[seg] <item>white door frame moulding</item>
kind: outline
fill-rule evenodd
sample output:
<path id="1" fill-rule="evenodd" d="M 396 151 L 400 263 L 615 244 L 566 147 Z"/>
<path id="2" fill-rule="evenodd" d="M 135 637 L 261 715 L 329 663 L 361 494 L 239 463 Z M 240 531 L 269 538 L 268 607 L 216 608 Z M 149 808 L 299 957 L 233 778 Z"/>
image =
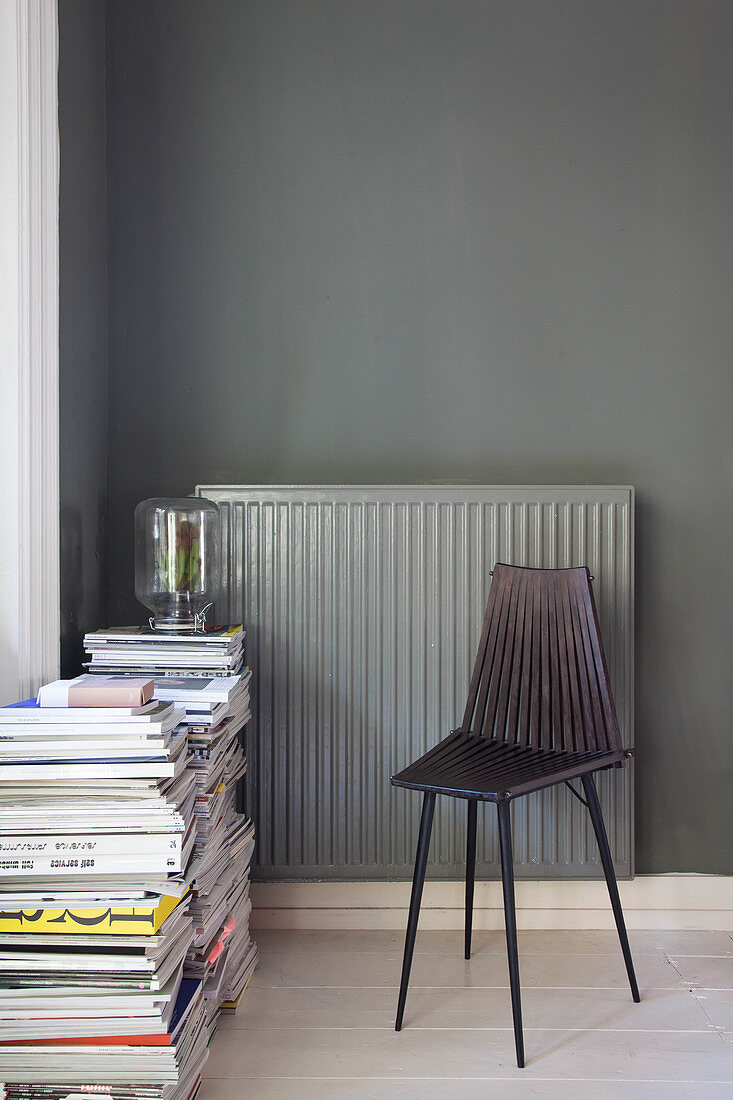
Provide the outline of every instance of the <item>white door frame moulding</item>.
<path id="1" fill-rule="evenodd" d="M 58 232 L 59 164 L 57 90 L 58 54 L 57 0 L 0 0 L 0 367 L 2 371 L 2 399 L 0 403 L 0 458 L 2 462 L 3 503 L 0 545 L 0 703 L 33 694 L 41 682 L 58 676 L 60 609 L 59 514 L 58 281 Z"/>
<path id="2" fill-rule="evenodd" d="M 411 888 L 409 882 L 273 882 L 251 884 L 253 929 L 405 929 Z M 703 929 L 733 931 L 733 876 L 674 875 L 638 876 L 632 881 L 618 882 L 627 927 L 634 930 L 657 929 L 687 930 Z M 611 929 L 615 928 L 606 886 L 604 881 L 546 881 L 516 881 L 517 926 L 521 929 Z M 429 882 L 425 884 L 419 926 L 425 929 L 462 929 L 464 917 L 464 882 Z M 473 925 L 475 929 L 503 929 L 503 907 L 501 882 L 476 882 Z"/>

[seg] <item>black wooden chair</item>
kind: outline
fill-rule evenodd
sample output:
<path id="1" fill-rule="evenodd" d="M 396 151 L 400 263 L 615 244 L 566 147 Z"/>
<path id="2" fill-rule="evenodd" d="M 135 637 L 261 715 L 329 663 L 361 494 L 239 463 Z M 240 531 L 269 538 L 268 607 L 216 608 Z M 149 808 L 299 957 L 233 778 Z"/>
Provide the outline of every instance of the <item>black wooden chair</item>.
<path id="1" fill-rule="evenodd" d="M 594 828 L 634 1002 L 640 1000 L 609 847 L 592 772 L 624 764 L 632 752 L 622 745 L 588 572 L 586 567 L 552 570 L 532 569 L 496 564 L 462 725 L 434 748 L 392 778 L 392 784 L 424 792 L 395 1030 L 401 1031 L 437 793 L 467 799 L 468 807 L 465 918 L 465 958 L 470 959 L 478 800 L 497 803 L 507 947 L 517 1063 L 523 1068 L 524 1058 L 514 892 L 510 804 L 515 797 L 563 782 L 588 808 Z M 579 777 L 583 783 L 585 799 L 567 781 Z"/>

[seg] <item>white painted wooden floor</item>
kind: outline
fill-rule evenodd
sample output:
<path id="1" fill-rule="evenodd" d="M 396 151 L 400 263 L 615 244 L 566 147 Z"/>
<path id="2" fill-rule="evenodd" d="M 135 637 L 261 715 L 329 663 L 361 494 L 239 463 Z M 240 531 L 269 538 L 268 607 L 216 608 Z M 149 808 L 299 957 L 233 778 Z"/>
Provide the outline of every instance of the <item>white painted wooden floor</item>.
<path id="1" fill-rule="evenodd" d="M 527 1067 L 516 1069 L 504 941 L 502 932 L 475 932 L 472 961 L 463 960 L 462 932 L 419 931 L 403 1032 L 394 1033 L 393 1022 L 401 964 L 401 932 L 258 931 L 261 961 L 236 1015 L 223 1018 L 213 1043 L 199 1100 L 492 1100 L 506 1097 L 609 1098 L 733 1098 L 733 936 L 725 932 L 630 932 L 642 1003 L 632 1003 L 616 934 L 602 931 L 524 931 L 519 937 Z"/>

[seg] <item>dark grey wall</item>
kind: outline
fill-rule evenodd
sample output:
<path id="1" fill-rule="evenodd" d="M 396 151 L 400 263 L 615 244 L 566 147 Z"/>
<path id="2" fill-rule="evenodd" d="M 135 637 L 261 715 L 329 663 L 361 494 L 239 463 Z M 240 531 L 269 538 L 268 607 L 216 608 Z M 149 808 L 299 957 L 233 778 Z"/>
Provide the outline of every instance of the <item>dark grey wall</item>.
<path id="1" fill-rule="evenodd" d="M 150 495 L 186 493 L 198 482 L 407 482 L 438 479 L 492 483 L 631 483 L 638 488 L 637 871 L 731 872 L 733 706 L 730 637 L 733 490 L 731 264 L 733 6 L 726 1 L 484 0 L 115 0 L 107 6 L 110 247 L 110 617 L 142 620 L 132 594 L 132 513 L 135 502 Z"/>
<path id="2" fill-rule="evenodd" d="M 72 676 L 81 671 L 83 631 L 98 627 L 106 618 L 104 564 L 105 523 L 107 506 L 107 396 L 108 392 L 107 325 L 106 125 L 105 96 L 105 11 L 99 0 L 59 0 L 60 251 L 60 448 L 61 512 L 61 675 Z"/>

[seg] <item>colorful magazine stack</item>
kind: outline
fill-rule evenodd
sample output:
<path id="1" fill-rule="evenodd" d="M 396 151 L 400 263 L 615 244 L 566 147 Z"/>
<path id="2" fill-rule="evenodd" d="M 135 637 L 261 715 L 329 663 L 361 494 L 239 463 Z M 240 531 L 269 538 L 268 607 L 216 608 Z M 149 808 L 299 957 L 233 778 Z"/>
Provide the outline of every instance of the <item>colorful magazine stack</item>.
<path id="1" fill-rule="evenodd" d="M 85 1094 L 80 1082 L 94 1083 L 94 1090 L 112 1089 L 116 1097 L 158 1097 L 162 1100 L 189 1100 L 197 1090 L 210 1036 L 202 982 L 186 977 L 182 971 L 195 934 L 187 872 L 196 845 L 196 775 L 187 765 L 187 739 L 182 706 L 155 700 L 138 707 L 40 707 L 32 702 L 0 709 L 0 1073 L 12 1100 Z"/>
<path id="2" fill-rule="evenodd" d="M 221 1010 L 234 1010 L 257 961 L 257 948 L 249 936 L 249 869 L 254 847 L 254 824 L 236 810 L 238 783 L 246 771 L 246 758 L 241 743 L 242 730 L 250 717 L 249 687 L 251 672 L 244 664 L 244 631 L 241 626 L 217 627 L 205 634 L 162 634 L 143 628 L 118 628 L 88 634 L 84 639 L 91 673 L 155 676 L 155 698 L 185 708 L 182 724 L 188 739 L 188 769 L 195 782 L 196 840 L 186 878 L 192 889 L 191 910 L 195 926 L 194 939 L 185 961 L 184 976 L 202 981 L 208 1026 L 213 1026 Z"/>

